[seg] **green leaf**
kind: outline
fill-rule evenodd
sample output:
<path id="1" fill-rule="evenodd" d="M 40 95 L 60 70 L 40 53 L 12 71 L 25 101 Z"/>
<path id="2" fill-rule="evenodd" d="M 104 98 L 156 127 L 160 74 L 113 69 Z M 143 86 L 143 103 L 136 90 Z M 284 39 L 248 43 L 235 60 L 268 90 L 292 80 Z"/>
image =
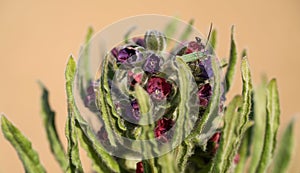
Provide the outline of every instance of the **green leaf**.
<path id="1" fill-rule="evenodd" d="M 68 161 L 66 157 L 65 151 L 62 144 L 57 132 L 55 124 L 55 113 L 51 108 L 49 102 L 48 94 L 49 95 L 48 91 L 41 82 L 39 84 L 42 90 L 41 104 L 43 121 L 47 136 L 50 146 L 51 151 L 63 170 L 65 171 L 67 169 L 68 165 Z"/>
<path id="2" fill-rule="evenodd" d="M 240 126 L 240 130 L 245 130 L 244 126 L 245 127 L 249 121 L 249 117 L 251 110 L 252 104 L 251 106 L 252 94 L 252 84 L 250 68 L 248 63 L 248 59 L 245 57 L 243 57 L 242 60 L 241 64 L 241 68 L 243 87 L 242 93 L 243 99 L 243 103 L 241 111 L 242 117 L 243 117 L 239 123 L 241 127 Z M 240 133 L 242 134 L 246 131 L 244 131 Z"/>
<path id="3" fill-rule="evenodd" d="M 241 136 L 240 136 L 235 132 L 239 131 L 238 127 L 238 123 L 240 118 L 241 113 L 236 110 L 241 107 L 242 103 L 242 97 L 240 96 L 235 96 L 228 106 L 224 116 L 224 128 L 221 137 L 220 145 L 214 160 L 213 163 L 211 171 L 212 172 L 224 173 L 229 171 L 233 162 L 234 157 L 237 152 L 238 148 L 235 148 L 235 144 L 237 140 L 240 140 Z"/>
<path id="4" fill-rule="evenodd" d="M 216 49 L 217 37 L 217 32 L 214 28 L 211 33 L 211 35 L 209 39 L 209 42 L 208 42 L 212 50 L 215 50 Z"/>
<path id="5" fill-rule="evenodd" d="M 272 159 L 274 151 L 276 144 L 276 136 L 279 124 L 280 108 L 278 91 L 276 81 L 277 80 L 273 79 L 269 83 L 267 87 L 267 109 L 266 128 L 265 133 L 264 144 L 260 161 L 259 160 L 259 165 L 256 171 L 258 173 L 262 173 L 266 171 Z"/>
<path id="6" fill-rule="evenodd" d="M 93 29 L 94 28 L 90 27 L 89 26 L 88 31 L 86 35 L 84 51 L 84 65 L 83 63 L 84 69 L 84 76 L 86 77 L 84 77 L 86 81 L 89 81 L 91 79 L 92 75 L 90 73 L 90 63 L 89 59 L 90 60 L 89 56 L 90 46 L 90 41 L 92 37 L 93 33 Z"/>
<path id="7" fill-rule="evenodd" d="M 228 92 L 231 86 L 234 79 L 235 69 L 235 68 L 237 61 L 237 52 L 236 45 L 234 39 L 234 26 L 232 26 L 231 33 L 231 38 L 230 53 L 229 62 L 227 70 L 225 76 L 225 82 L 226 86 L 225 91 Z"/>
<path id="8" fill-rule="evenodd" d="M 202 58 L 204 58 L 205 54 L 202 52 L 193 52 L 195 53 L 185 54 L 187 55 L 178 56 L 176 57 L 181 59 L 185 62 L 192 62 L 198 60 Z"/>
<path id="9" fill-rule="evenodd" d="M 155 159 L 150 159 L 146 160 L 142 160 L 143 165 L 144 173 L 159 173 L 159 168 L 156 166 Z"/>
<path id="10" fill-rule="evenodd" d="M 138 102 L 140 109 L 141 114 L 145 115 L 145 114 L 149 112 L 151 106 L 150 103 L 150 98 L 148 94 L 142 87 L 143 86 L 137 85 L 135 85 L 135 89 L 136 97 L 138 98 Z"/>
<path id="11" fill-rule="evenodd" d="M 180 37 L 180 41 L 186 41 L 192 32 L 194 21 L 194 19 L 191 19 L 188 24 L 188 25 L 183 32 Z"/>
<path id="12" fill-rule="evenodd" d="M 249 129 L 246 133 L 246 135 L 244 137 L 238 153 L 239 153 L 239 161 L 234 171 L 234 173 L 244 173 L 246 168 L 246 164 L 247 158 L 248 158 L 250 153 L 249 153 L 250 148 L 249 144 L 250 146 L 251 129 Z"/>
<path id="13" fill-rule="evenodd" d="M 131 27 L 129 30 L 128 30 L 124 36 L 124 40 L 125 44 L 128 44 L 129 42 L 130 36 L 132 32 L 136 29 L 136 26 Z"/>
<path id="14" fill-rule="evenodd" d="M 264 137 L 266 125 L 266 80 L 263 80 L 262 84 L 254 91 L 254 119 L 255 123 L 252 129 L 252 138 L 251 155 L 251 159 L 248 172 L 251 173 L 255 173 L 257 167 L 258 167 L 263 147 L 264 143 Z"/>
<path id="15" fill-rule="evenodd" d="M 66 86 L 68 101 L 68 105 L 71 107 L 77 122 L 78 122 L 79 126 L 86 138 L 84 139 L 87 139 L 86 144 L 89 145 L 89 149 L 94 149 L 94 151 L 99 157 L 98 159 L 102 161 L 110 170 L 114 170 L 114 172 L 120 172 L 120 169 L 118 164 L 114 159 L 114 158 L 107 153 L 103 147 L 99 142 L 94 132 L 93 132 L 88 124 L 83 118 L 80 114 L 76 106 L 74 101 L 73 88 L 74 79 L 76 68 L 76 64 L 73 58 L 71 57 L 70 57 L 66 70 Z M 94 155 L 96 154 L 92 153 L 90 154 Z"/>
<path id="16" fill-rule="evenodd" d="M 92 37 L 93 33 L 93 28 L 91 27 L 89 27 L 85 38 L 85 42 L 83 46 L 82 46 L 79 54 L 80 56 L 78 72 L 77 76 L 78 78 L 78 87 L 80 90 L 80 95 L 82 100 L 84 100 L 86 96 L 86 89 L 88 88 L 93 77 L 90 70 L 90 59 L 91 59 L 89 55 L 90 55 L 90 41 Z"/>
<path id="17" fill-rule="evenodd" d="M 177 166 L 173 153 L 174 152 L 170 152 L 157 158 L 157 160 L 160 166 L 160 172 L 165 173 L 175 173 L 179 172 Z"/>
<path id="18" fill-rule="evenodd" d="M 176 32 L 177 27 L 178 23 L 178 20 L 175 18 L 171 20 L 166 26 L 164 30 L 164 34 L 166 35 L 167 41 L 168 43 L 170 40 L 170 38 L 171 40 Z"/>
<path id="19" fill-rule="evenodd" d="M 39 160 L 39 157 L 37 153 L 32 147 L 32 145 L 30 141 L 9 121 L 6 117 L 2 115 L 1 118 L 1 125 L 2 131 L 6 139 L 10 142 L 17 152 L 20 159 L 22 161 L 25 172 L 30 173 L 42 173 L 46 172 L 44 168 L 41 164 Z"/>
<path id="20" fill-rule="evenodd" d="M 287 172 L 288 168 L 289 165 L 292 158 L 295 147 L 295 140 L 294 127 L 295 119 L 293 119 L 285 130 L 281 139 L 281 142 L 277 151 L 274 157 L 274 161 L 272 171 L 274 173 L 283 173 Z"/>
<path id="21" fill-rule="evenodd" d="M 192 132 L 188 137 L 189 140 L 194 140 L 196 136 L 197 143 L 199 143 L 205 146 L 206 143 L 210 136 L 211 137 L 216 131 L 216 130 L 220 128 L 221 118 L 219 110 L 220 100 L 221 96 L 221 92 L 220 87 L 221 89 L 220 70 L 219 66 L 217 63 L 213 58 L 212 60 L 212 67 L 214 75 L 212 83 L 213 83 L 214 87 L 213 86 L 212 96 L 210 100 L 209 104 L 205 111 L 205 112 L 201 118 L 200 122 L 196 124 Z"/>
<path id="22" fill-rule="evenodd" d="M 116 111 L 111 107 L 113 107 L 113 103 L 111 99 L 107 76 L 108 72 L 108 67 L 109 61 L 108 57 L 105 57 L 104 61 L 103 61 L 101 74 L 102 74 L 100 79 L 99 92 L 96 93 L 97 102 L 98 106 L 100 109 L 101 113 L 101 117 L 103 120 L 105 129 L 106 129 L 108 135 L 108 139 L 110 143 L 113 147 L 117 147 L 117 141 L 113 133 L 117 133 L 122 134 L 122 128 L 118 128 L 121 123 L 117 123 L 119 122 L 121 118 L 120 117 L 116 115 Z"/>
<path id="23" fill-rule="evenodd" d="M 68 105 L 68 119 L 66 125 L 65 133 L 68 141 L 68 153 L 69 165 L 67 171 L 68 172 L 72 173 L 74 172 L 83 173 L 83 170 L 80 159 L 79 152 L 77 137 L 77 134 L 75 124 L 74 111 L 70 105 Z"/>
<path id="24" fill-rule="evenodd" d="M 99 173 L 113 172 L 113 170 L 110 170 L 100 158 L 102 157 L 98 155 L 99 152 L 96 152 L 95 148 L 94 148 L 92 140 L 88 139 L 86 135 L 84 133 L 79 124 L 80 123 L 76 123 L 77 131 L 79 138 L 78 136 L 81 145 L 83 149 L 87 152 L 88 157 L 92 160 L 92 164 L 93 170 Z"/>

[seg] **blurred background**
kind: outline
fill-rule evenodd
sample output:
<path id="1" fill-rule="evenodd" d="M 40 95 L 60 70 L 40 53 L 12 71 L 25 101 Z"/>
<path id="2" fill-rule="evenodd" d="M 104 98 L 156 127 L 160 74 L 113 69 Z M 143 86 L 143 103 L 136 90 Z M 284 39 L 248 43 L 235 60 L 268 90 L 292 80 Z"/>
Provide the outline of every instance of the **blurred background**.
<path id="1" fill-rule="evenodd" d="M 239 53 L 247 47 L 254 83 L 260 84 L 261 76 L 266 73 L 269 78 L 277 77 L 281 101 L 281 122 L 279 137 L 293 116 L 299 115 L 300 109 L 300 78 L 300 56 L 298 52 L 300 44 L 300 1 L 295 0 L 243 1 L 202 1 L 197 0 L 175 1 L 168 0 L 162 1 L 155 0 L 149 1 L 141 0 L 119 1 L 87 1 L 69 0 L 61 1 L 53 0 L 49 1 L 27 0 L 0 0 L 0 109 L 32 142 L 34 147 L 40 154 L 40 158 L 48 172 L 61 172 L 50 151 L 40 114 L 40 98 L 41 92 L 36 80 L 40 80 L 49 88 L 51 106 L 57 112 L 56 122 L 60 137 L 66 148 L 66 139 L 64 135 L 64 128 L 67 114 L 64 75 L 65 66 L 70 53 L 77 58 L 80 46 L 83 42 L 88 27 L 92 26 L 96 32 L 104 27 L 125 17 L 143 14 L 159 14 L 173 16 L 177 16 L 186 21 L 192 18 L 195 19 L 195 26 L 206 36 L 212 21 L 218 32 L 217 55 L 222 58 L 229 57 L 230 29 L 232 25 L 236 26 L 235 36 Z M 24 172 L 21 164 L 16 153 L 1 133 L 0 138 L 0 172 Z M 296 128 L 297 142 L 293 162 L 290 168 L 290 172 L 300 172 L 300 166 L 296 164 L 300 158 L 300 121 L 298 119 Z M 230 96 L 241 93 L 241 81 L 238 69 L 233 89 Z M 85 170 L 91 170 L 85 152 L 81 151 L 81 156 Z"/>

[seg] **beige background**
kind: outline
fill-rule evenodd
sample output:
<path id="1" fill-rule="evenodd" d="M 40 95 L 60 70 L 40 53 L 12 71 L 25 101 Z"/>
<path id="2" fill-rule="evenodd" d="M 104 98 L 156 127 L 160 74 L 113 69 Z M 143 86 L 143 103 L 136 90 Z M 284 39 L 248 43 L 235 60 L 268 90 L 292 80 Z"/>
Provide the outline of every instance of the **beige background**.
<path id="1" fill-rule="evenodd" d="M 239 52 L 246 47 L 249 51 L 249 57 L 255 84 L 259 83 L 261 75 L 265 73 L 270 77 L 277 77 L 279 86 L 282 112 L 280 133 L 290 119 L 299 112 L 300 84 L 300 57 L 299 53 L 300 39 L 300 1 L 292 0 L 281 1 L 277 0 L 262 2 L 258 0 L 248 1 L 199 1 L 153 0 L 149 1 L 139 0 L 115 1 L 111 0 L 103 1 L 80 1 L 76 0 L 68 1 L 59 1 L 53 0 L 49 1 L 27 0 L 0 0 L 0 112 L 4 112 L 9 119 L 15 123 L 33 143 L 33 147 L 40 153 L 40 158 L 49 172 L 59 172 L 60 170 L 49 150 L 45 132 L 43 128 L 40 114 L 40 102 L 39 98 L 41 93 L 36 83 L 38 79 L 42 80 L 50 90 L 50 103 L 57 113 L 56 121 L 60 136 L 65 145 L 64 127 L 66 116 L 66 98 L 64 88 L 64 70 L 68 56 L 72 54 L 77 57 L 80 45 L 83 41 L 88 26 L 93 26 L 96 31 L 122 18 L 140 14 L 150 13 L 179 16 L 185 20 L 192 18 L 196 19 L 196 27 L 206 35 L 210 23 L 213 22 L 218 31 L 218 54 L 222 57 L 228 57 L 230 30 L 232 24 L 236 24 L 236 37 Z M 0 139 L 0 172 L 24 172 L 22 166 L 14 150 L 1 134 Z M 297 157 L 295 152 L 293 165 L 290 172 L 300 172 L 300 168 L 297 164 L 300 152 L 297 148 Z M 236 76 L 235 88 L 231 95 L 240 92 L 240 79 Z M 84 167 L 89 169 L 85 154 L 83 152 Z M 296 130 L 300 130 L 300 124 L 298 119 Z"/>

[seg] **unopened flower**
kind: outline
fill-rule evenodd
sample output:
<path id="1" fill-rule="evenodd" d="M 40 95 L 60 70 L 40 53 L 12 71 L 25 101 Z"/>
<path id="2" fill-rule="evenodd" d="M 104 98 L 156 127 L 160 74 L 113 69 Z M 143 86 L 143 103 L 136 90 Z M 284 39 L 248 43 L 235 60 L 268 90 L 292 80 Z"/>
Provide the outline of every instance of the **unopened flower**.
<path id="1" fill-rule="evenodd" d="M 240 159 L 240 155 L 238 154 L 236 154 L 234 158 L 234 164 L 238 164 Z"/>
<path id="2" fill-rule="evenodd" d="M 136 99 L 131 102 L 132 110 L 132 114 L 136 120 L 139 120 L 140 118 L 140 112 L 139 105 Z"/>
<path id="3" fill-rule="evenodd" d="M 132 87 L 134 87 L 135 84 L 140 84 L 142 82 L 143 74 L 144 73 L 135 73 L 131 71 L 128 71 L 128 84 Z"/>
<path id="4" fill-rule="evenodd" d="M 94 88 L 98 86 L 100 84 L 97 82 L 90 82 L 90 83 L 86 91 L 86 96 L 84 100 L 84 103 L 85 107 L 89 108 L 92 111 L 97 111 L 98 109 L 96 105 L 95 98 L 96 100 L 96 94 Z"/>
<path id="5" fill-rule="evenodd" d="M 118 48 L 113 48 L 111 51 L 111 53 L 116 59 L 118 63 L 122 63 L 126 62 L 129 58 L 135 55 L 136 55 L 136 51 L 135 47 L 137 46 L 126 46 L 126 47 L 119 50 L 116 49 Z"/>
<path id="6" fill-rule="evenodd" d="M 97 133 L 98 140 L 99 138 L 100 140 L 101 141 L 107 141 L 108 137 L 108 135 L 103 125 L 101 128 Z"/>
<path id="7" fill-rule="evenodd" d="M 142 47 L 145 47 L 145 42 L 143 38 L 139 38 L 135 37 L 136 38 L 133 38 L 134 43 Z"/>
<path id="8" fill-rule="evenodd" d="M 194 52 L 203 51 L 205 47 L 203 44 L 195 41 L 190 41 L 192 42 L 189 42 L 187 47 L 185 51 L 185 54 L 193 53 Z"/>
<path id="9" fill-rule="evenodd" d="M 218 132 L 214 134 L 209 140 L 211 143 L 212 141 L 213 149 L 212 147 L 212 152 L 214 155 L 217 151 L 219 147 L 219 145 L 221 134 L 222 133 Z"/>
<path id="10" fill-rule="evenodd" d="M 171 119 L 169 119 L 164 117 L 160 119 L 159 119 L 157 123 L 157 125 L 155 129 L 155 137 L 159 138 L 162 142 L 166 142 L 168 141 L 168 137 L 164 134 L 167 132 L 171 129 L 174 124 L 174 121 Z"/>
<path id="11" fill-rule="evenodd" d="M 209 101 L 212 94 L 212 90 L 210 85 L 211 84 L 207 83 L 203 85 L 202 85 L 199 90 L 198 92 L 199 104 L 204 107 L 206 107 L 207 106 Z"/>
<path id="12" fill-rule="evenodd" d="M 137 163 L 136 166 L 136 173 L 143 173 L 144 172 L 143 163 L 141 161 Z"/>
<path id="13" fill-rule="evenodd" d="M 147 59 L 143 67 L 143 69 L 145 72 L 154 73 L 158 71 L 160 67 L 159 65 L 160 61 L 160 59 L 157 55 L 153 54 L 152 54 L 148 57 L 147 58 Z"/>

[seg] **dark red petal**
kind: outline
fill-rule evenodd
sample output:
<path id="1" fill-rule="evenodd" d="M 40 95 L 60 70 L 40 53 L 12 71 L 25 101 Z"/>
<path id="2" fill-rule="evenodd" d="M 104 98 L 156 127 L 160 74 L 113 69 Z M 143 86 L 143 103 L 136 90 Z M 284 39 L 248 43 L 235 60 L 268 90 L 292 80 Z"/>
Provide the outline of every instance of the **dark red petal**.
<path id="1" fill-rule="evenodd" d="M 143 163 L 142 162 L 138 162 L 136 165 L 136 173 L 143 173 L 144 171 L 143 167 Z"/>

